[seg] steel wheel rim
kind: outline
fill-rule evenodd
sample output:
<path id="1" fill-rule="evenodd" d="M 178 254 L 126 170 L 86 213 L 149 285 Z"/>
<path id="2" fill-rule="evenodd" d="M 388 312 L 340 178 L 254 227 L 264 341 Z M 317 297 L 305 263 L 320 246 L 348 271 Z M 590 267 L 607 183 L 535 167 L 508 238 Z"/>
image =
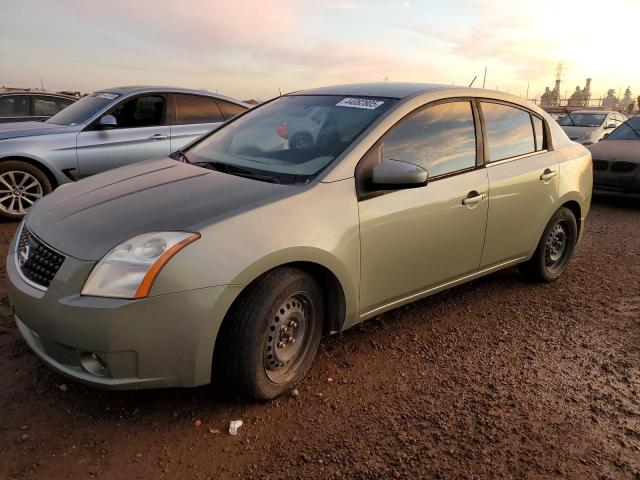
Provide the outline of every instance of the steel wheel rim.
<path id="1" fill-rule="evenodd" d="M 298 367 L 302 363 L 311 344 L 313 315 L 314 315 L 312 303 L 308 294 L 304 292 L 298 292 L 288 297 L 278 308 L 270 321 L 265 341 L 263 360 L 264 368 L 267 376 L 273 383 L 281 383 L 285 382 L 294 375 Z"/>
<path id="2" fill-rule="evenodd" d="M 547 268 L 552 269 L 557 268 L 563 261 L 568 250 L 569 234 L 569 228 L 568 223 L 564 221 L 560 221 L 553 226 L 547 237 L 545 245 L 545 264 Z"/>
<path id="3" fill-rule="evenodd" d="M 38 200 L 43 197 L 44 193 L 43 186 L 37 178 L 28 172 L 20 171 L 9 171 L 0 175 L 0 211 L 15 215 L 24 215 L 29 208 Z"/>

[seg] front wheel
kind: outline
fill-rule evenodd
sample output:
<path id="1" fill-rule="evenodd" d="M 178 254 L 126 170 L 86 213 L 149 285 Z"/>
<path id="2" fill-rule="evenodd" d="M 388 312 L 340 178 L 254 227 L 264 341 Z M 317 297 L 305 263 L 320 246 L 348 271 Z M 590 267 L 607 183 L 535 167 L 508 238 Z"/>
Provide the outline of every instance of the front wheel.
<path id="1" fill-rule="evenodd" d="M 33 205 L 41 198 L 52 191 L 52 187 L 51 183 L 45 174 L 35 166 L 25 162 L 16 160 L 0 162 L 0 216 L 13 220 L 20 220 Z"/>
<path id="2" fill-rule="evenodd" d="M 543 233 L 533 257 L 519 266 L 523 275 L 531 280 L 539 282 L 552 282 L 559 278 L 566 268 L 573 254 L 577 242 L 578 234 L 577 222 L 574 214 L 570 209 L 562 207 L 554 214 Z"/>
<path id="3" fill-rule="evenodd" d="M 312 363 L 320 342 L 323 326 L 323 295 L 315 279 L 299 269 L 285 267 L 269 272 L 259 279 L 241 297 L 222 326 L 217 344 L 214 368 L 218 368 L 228 384 L 236 390 L 259 399 L 272 399 L 286 392 L 305 375 Z"/>

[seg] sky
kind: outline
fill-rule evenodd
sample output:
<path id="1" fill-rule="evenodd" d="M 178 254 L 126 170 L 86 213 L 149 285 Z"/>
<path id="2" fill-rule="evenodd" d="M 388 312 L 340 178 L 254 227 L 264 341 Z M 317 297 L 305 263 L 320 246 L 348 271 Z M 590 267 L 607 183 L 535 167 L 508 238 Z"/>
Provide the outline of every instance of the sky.
<path id="1" fill-rule="evenodd" d="M 166 85 L 205 89 L 242 99 L 266 99 L 285 92 L 326 85 L 386 80 L 467 85 L 477 76 L 474 86 L 482 86 L 485 65 L 487 69 L 486 87 L 522 96 L 539 97 L 547 85 L 552 87 L 557 63 L 564 64 L 562 91 L 570 93 L 591 76 L 593 97 L 599 97 L 611 88 L 617 90 L 631 86 L 634 96 L 640 95 L 640 64 L 637 53 L 640 24 L 640 0 L 539 0 L 535 1 L 499 0 L 407 0 L 182 0 L 178 1 L 138 0 L 0 0 L 0 86 L 40 87 L 41 76 L 46 89 L 88 92 L 120 85 Z"/>

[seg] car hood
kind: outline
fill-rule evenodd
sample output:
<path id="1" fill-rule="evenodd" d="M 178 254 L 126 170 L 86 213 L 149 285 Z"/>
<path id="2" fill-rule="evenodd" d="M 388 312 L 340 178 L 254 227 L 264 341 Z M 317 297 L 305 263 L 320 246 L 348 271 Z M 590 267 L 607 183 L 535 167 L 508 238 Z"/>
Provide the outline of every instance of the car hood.
<path id="1" fill-rule="evenodd" d="M 562 128 L 570 139 L 574 140 L 582 137 L 597 131 L 600 127 L 585 127 L 567 126 L 563 126 Z"/>
<path id="2" fill-rule="evenodd" d="M 631 162 L 640 164 L 640 140 L 606 140 L 606 139 L 587 147 L 591 153 L 594 159 L 612 161 L 620 161 Z"/>
<path id="3" fill-rule="evenodd" d="M 0 124 L 0 139 L 4 139 L 30 136 L 45 135 L 66 132 L 70 127 L 42 122 L 30 121 L 26 122 L 16 122 Z"/>
<path id="4" fill-rule="evenodd" d="M 167 159 L 143 162 L 109 171 L 61 188 L 40 200 L 30 211 L 25 221 L 28 228 L 45 242 L 60 252 L 82 260 L 98 260 L 112 248 L 137 235 L 148 232 L 177 230 L 194 231 L 220 220 L 293 194 L 301 190 L 301 185 L 286 185 L 269 183 L 231 175 Z"/>

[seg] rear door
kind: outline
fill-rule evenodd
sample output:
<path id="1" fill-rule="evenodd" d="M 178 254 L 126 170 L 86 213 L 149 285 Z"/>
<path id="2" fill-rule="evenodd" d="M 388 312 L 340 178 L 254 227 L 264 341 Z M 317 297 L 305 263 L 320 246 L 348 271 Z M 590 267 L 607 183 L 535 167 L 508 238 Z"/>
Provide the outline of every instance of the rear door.
<path id="1" fill-rule="evenodd" d="M 486 226 L 488 182 L 486 169 L 481 165 L 481 155 L 477 150 L 479 139 L 474 118 L 474 105 L 470 99 L 458 99 L 426 106 L 407 116 L 391 129 L 360 163 L 356 176 L 360 192 L 359 205 L 361 249 L 361 306 L 363 315 L 370 315 L 389 305 L 419 296 L 427 289 L 476 271 L 480 263 Z M 422 187 L 392 191 L 366 192 L 366 186 L 372 170 L 381 159 L 404 161 L 422 166 L 429 172 L 429 183 Z"/>
<path id="2" fill-rule="evenodd" d="M 97 121 L 79 134 L 77 141 L 78 173 L 81 178 L 121 166 L 152 158 L 160 158 L 168 156 L 171 152 L 170 126 L 165 123 L 166 105 L 166 95 L 153 93 L 141 95 L 123 100 L 107 113 L 114 116 L 117 122 L 117 127 L 112 129 L 102 129 L 97 125 Z"/>
<path id="3" fill-rule="evenodd" d="M 181 149 L 187 144 L 218 127 L 225 119 L 223 114 L 214 98 L 205 96 L 189 94 L 171 94 L 174 112 L 174 119 L 171 126 L 171 151 L 174 152 Z"/>
<path id="4" fill-rule="evenodd" d="M 556 154 L 551 150 L 549 130 L 542 118 L 522 108 L 510 104 L 483 100 L 480 105 L 485 135 L 485 157 L 489 181 L 489 204 L 487 229 L 481 267 L 488 267 L 530 255 L 536 247 L 544 228 L 554 212 L 558 200 L 559 164 Z"/>

